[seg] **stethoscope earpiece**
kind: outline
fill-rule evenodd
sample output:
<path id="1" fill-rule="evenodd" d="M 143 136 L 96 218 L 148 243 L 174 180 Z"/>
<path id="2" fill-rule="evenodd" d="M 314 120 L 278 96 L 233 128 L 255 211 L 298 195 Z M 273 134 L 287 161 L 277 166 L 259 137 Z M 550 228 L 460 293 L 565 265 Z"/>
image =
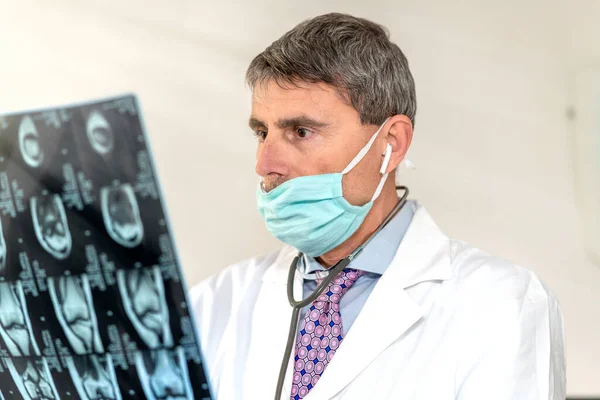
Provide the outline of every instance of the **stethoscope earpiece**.
<path id="1" fill-rule="evenodd" d="M 386 173 L 389 163 L 391 157 L 392 151 L 393 150 L 391 144 L 388 143 L 388 144 L 385 151 L 383 155 L 384 157 L 380 171 L 382 175 Z"/>

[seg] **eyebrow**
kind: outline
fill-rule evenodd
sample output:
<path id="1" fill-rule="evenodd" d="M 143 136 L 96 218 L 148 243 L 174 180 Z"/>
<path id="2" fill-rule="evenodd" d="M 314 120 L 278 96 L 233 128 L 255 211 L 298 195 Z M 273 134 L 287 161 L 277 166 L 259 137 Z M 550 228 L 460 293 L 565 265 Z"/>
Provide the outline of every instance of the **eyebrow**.
<path id="1" fill-rule="evenodd" d="M 249 126 L 252 130 L 255 130 L 259 128 L 265 128 L 266 130 L 266 126 L 262 121 L 255 117 L 251 117 L 248 122 Z"/>
<path id="2" fill-rule="evenodd" d="M 280 119 L 274 124 L 280 129 L 284 129 L 292 127 L 303 126 L 314 128 L 323 128 L 329 126 L 330 124 L 325 122 L 314 119 L 305 115 L 301 115 L 293 117 Z M 249 121 L 249 125 L 251 129 L 255 130 L 258 128 L 266 128 L 266 124 L 262 121 L 255 117 L 251 117 Z"/>

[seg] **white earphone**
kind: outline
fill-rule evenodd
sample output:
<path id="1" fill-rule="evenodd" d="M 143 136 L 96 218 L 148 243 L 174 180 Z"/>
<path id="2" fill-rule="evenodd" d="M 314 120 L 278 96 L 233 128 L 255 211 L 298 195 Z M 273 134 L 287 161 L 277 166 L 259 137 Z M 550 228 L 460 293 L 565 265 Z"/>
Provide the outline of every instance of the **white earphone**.
<path id="1" fill-rule="evenodd" d="M 392 148 L 391 144 L 388 143 L 388 144 L 385 151 L 383 155 L 384 159 L 381 167 L 380 172 L 382 175 L 385 174 L 389 163 L 392 152 Z"/>

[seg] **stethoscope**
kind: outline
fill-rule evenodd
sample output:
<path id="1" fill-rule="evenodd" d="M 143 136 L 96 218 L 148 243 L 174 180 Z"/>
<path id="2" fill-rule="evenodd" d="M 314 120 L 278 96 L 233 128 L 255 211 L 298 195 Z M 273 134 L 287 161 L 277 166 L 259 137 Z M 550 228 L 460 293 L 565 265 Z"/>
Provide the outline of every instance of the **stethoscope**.
<path id="1" fill-rule="evenodd" d="M 291 352 L 296 340 L 299 318 L 299 314 L 302 309 L 315 301 L 340 272 L 346 268 L 362 251 L 368 244 L 394 217 L 402 208 L 406 202 L 410 190 L 404 186 L 396 186 L 397 190 L 403 189 L 404 193 L 395 206 L 385 219 L 363 244 L 356 248 L 351 254 L 337 262 L 334 266 L 327 270 L 328 274 L 317 288 L 312 294 L 300 301 L 295 301 L 293 287 L 298 261 L 304 257 L 303 253 L 299 252 L 297 256 L 292 260 L 289 270 L 287 284 L 287 294 L 288 300 L 293 309 L 287 343 L 281 365 L 275 396 L 275 400 L 279 400 L 281 395 L 289 361 L 291 356 Z"/>

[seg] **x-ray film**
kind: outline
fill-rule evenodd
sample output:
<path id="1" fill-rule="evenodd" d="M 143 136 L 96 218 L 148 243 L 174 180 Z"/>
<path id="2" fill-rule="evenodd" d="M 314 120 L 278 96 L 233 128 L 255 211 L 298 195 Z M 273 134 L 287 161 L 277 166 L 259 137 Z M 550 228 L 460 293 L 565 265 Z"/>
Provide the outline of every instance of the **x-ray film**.
<path id="1" fill-rule="evenodd" d="M 122 400 L 127 399 L 174 400 L 211 399 L 180 266 L 178 262 L 137 101 L 132 95 L 118 98 L 58 108 L 0 115 L 0 399 L 45 399 Z"/>

